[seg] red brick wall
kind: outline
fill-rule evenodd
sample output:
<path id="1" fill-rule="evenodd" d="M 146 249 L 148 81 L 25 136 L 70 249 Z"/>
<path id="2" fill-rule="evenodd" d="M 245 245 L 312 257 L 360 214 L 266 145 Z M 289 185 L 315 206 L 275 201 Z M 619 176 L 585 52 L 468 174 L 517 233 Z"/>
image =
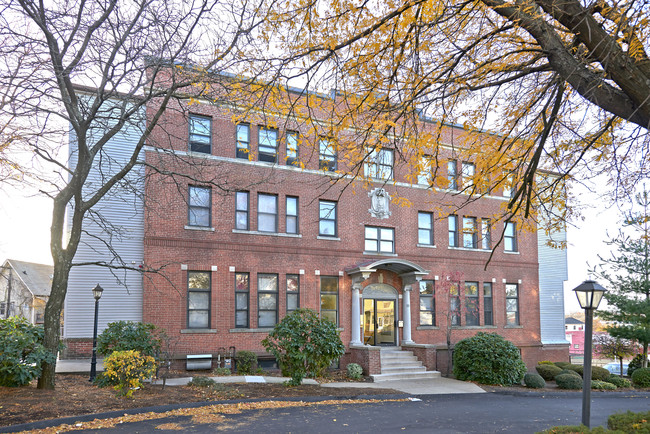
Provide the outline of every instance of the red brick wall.
<path id="1" fill-rule="evenodd" d="M 92 355 L 92 339 L 80 338 L 76 338 L 74 339 L 65 339 L 63 343 L 64 343 L 65 347 L 61 353 L 61 359 L 81 359 L 90 358 Z"/>

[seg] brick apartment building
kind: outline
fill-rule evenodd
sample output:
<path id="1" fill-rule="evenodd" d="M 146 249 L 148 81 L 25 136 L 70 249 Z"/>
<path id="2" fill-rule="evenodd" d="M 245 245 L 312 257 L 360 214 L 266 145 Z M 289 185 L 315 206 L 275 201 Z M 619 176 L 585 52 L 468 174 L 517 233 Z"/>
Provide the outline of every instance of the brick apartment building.
<path id="1" fill-rule="evenodd" d="M 164 276 L 125 272 L 117 276 L 100 267 L 73 268 L 65 310 L 66 358 L 88 354 L 92 287 L 98 282 L 106 289 L 100 304 L 100 327 L 119 319 L 153 322 L 179 340 L 177 355 L 214 354 L 220 347 L 250 350 L 265 356 L 260 342 L 282 317 L 298 307 L 312 308 L 337 324 L 347 349 L 341 365 L 356 360 L 370 373 L 380 373 L 381 348 L 398 346 L 412 351 L 430 371 L 447 369 L 447 333 L 450 328 L 452 344 L 479 331 L 496 332 L 516 344 L 529 367 L 539 360 L 568 360 L 568 344 L 564 337 L 563 282 L 566 278 L 566 251 L 548 248 L 544 234 L 518 230 L 517 224 L 491 221 L 509 197 L 508 191 L 494 191 L 471 203 L 460 191 L 474 173 L 474 166 L 457 155 L 452 142 L 464 131 L 452 124 L 445 128 L 443 166 L 438 169 L 449 181 L 448 188 L 432 188 L 428 173 L 410 176 L 411 168 L 389 147 L 373 151 L 363 165 L 364 181 L 333 173 L 335 169 L 347 170 L 346 162 L 336 151 L 332 138 L 314 135 L 295 122 L 267 122 L 258 116 L 234 121 L 232 114 L 219 104 L 200 103 L 166 112 L 148 145 L 143 158 L 154 167 L 172 167 L 188 175 L 170 178 L 150 168 L 131 174 L 138 191 L 108 197 L 101 208 L 126 235 L 114 238 L 115 250 L 123 252 L 128 263 L 164 268 Z M 134 125 L 114 140 L 112 157 L 118 161 L 142 126 Z M 90 239 L 77 256 L 81 259 L 93 258 L 104 250 Z M 103 227 L 90 225 L 100 238 L 108 236 Z M 451 213 L 438 213 L 442 203 L 447 205 Z M 395 198 L 407 199 L 411 206 L 401 206 Z M 176 158 L 162 151 L 174 149 Z"/>

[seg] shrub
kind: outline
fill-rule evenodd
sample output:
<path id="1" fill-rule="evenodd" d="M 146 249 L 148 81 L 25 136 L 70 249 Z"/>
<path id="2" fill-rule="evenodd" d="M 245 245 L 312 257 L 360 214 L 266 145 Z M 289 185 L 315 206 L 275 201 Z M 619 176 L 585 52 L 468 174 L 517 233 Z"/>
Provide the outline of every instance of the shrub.
<path id="1" fill-rule="evenodd" d="M 562 369 L 566 369 L 570 364 L 569 362 L 555 362 L 554 364 Z"/>
<path id="2" fill-rule="evenodd" d="M 646 412 L 635 413 L 628 411 L 625 413 L 620 413 L 609 416 L 607 425 L 610 430 L 619 430 L 626 433 L 635 432 L 642 432 L 646 433 L 650 432 L 650 411 Z"/>
<path id="3" fill-rule="evenodd" d="M 562 372 L 562 369 L 554 365 L 540 365 L 535 366 L 538 373 L 544 380 L 549 381 L 553 380 L 556 376 Z"/>
<path id="4" fill-rule="evenodd" d="M 574 364 L 570 364 L 564 367 L 566 368 L 563 369 L 567 369 L 572 370 L 582 376 L 583 368 L 583 366 L 581 365 Z"/>
<path id="5" fill-rule="evenodd" d="M 611 373 L 606 369 L 602 367 L 598 366 L 593 366 L 592 368 L 591 379 L 594 380 L 607 381 L 611 375 Z"/>
<path id="6" fill-rule="evenodd" d="M 197 376 L 199 377 L 193 377 L 191 381 L 187 383 L 189 386 L 200 387 L 202 388 L 207 387 L 214 386 L 216 383 L 216 381 L 209 377 Z"/>
<path id="7" fill-rule="evenodd" d="M 359 380 L 361 379 L 363 374 L 363 370 L 361 366 L 359 364 L 355 363 L 351 363 L 347 365 L 347 376 L 354 380 Z"/>
<path id="8" fill-rule="evenodd" d="M 494 384 L 507 385 L 520 384 L 526 372 L 526 367 L 521 358 L 516 346 L 496 333 L 489 333 L 479 332 L 475 336 L 461 340 L 455 346 L 453 356 L 453 374 L 457 379 L 462 380 L 476 381 L 485 384 Z"/>
<path id="9" fill-rule="evenodd" d="M 555 380 L 559 388 L 564 389 L 582 389 L 583 380 L 578 376 L 570 374 L 561 374 L 556 377 Z"/>
<path id="10" fill-rule="evenodd" d="M 43 336 L 43 327 L 33 325 L 23 318 L 14 317 L 0 320 L 0 386 L 16 387 L 25 385 L 40 375 L 43 362 L 53 363 L 57 357 L 48 351 L 42 344 Z"/>
<path id="11" fill-rule="evenodd" d="M 154 357 L 147 355 L 143 355 L 138 351 L 116 351 L 110 354 L 104 361 L 104 375 L 115 384 L 114 389 L 124 396 L 131 397 L 134 389 L 142 386 L 142 380 L 153 376 L 156 369 L 156 363 Z"/>
<path id="12" fill-rule="evenodd" d="M 222 367 L 218 367 L 213 370 L 213 375 L 218 376 L 227 376 L 231 375 L 232 371 L 228 368 Z"/>
<path id="13" fill-rule="evenodd" d="M 628 367 L 628 376 L 631 377 L 633 373 L 633 371 L 637 369 L 642 367 L 643 359 L 643 354 L 638 354 L 629 362 Z"/>
<path id="14" fill-rule="evenodd" d="M 548 361 L 540 361 L 539 360 L 538 365 L 554 365 L 554 362 Z"/>
<path id="15" fill-rule="evenodd" d="M 526 387 L 533 388 L 542 388 L 546 387 L 546 383 L 542 376 L 538 374 L 532 373 L 528 373 L 524 375 L 524 379 L 523 380 Z"/>
<path id="16" fill-rule="evenodd" d="M 650 368 L 638 368 L 634 370 L 631 378 L 633 384 L 637 387 L 641 387 L 643 388 L 650 387 Z"/>
<path id="17" fill-rule="evenodd" d="M 116 321 L 118 322 L 109 323 L 107 328 L 98 336 L 97 343 L 97 352 L 105 356 L 115 351 L 138 351 L 140 354 L 157 358 L 160 354 L 164 332 L 157 328 L 154 324 L 129 321 Z"/>
<path id="18" fill-rule="evenodd" d="M 591 380 L 591 387 L 592 389 L 603 390 L 614 390 L 617 388 L 614 384 L 607 382 L 599 380 Z"/>
<path id="19" fill-rule="evenodd" d="M 632 384 L 631 385 L 631 381 L 625 378 L 615 375 L 611 375 L 607 381 L 608 382 L 612 384 L 613 384 L 619 388 L 630 388 Z"/>
<path id="20" fill-rule="evenodd" d="M 539 433 L 540 434 L 605 434 L 603 433 L 612 434 L 617 434 L 622 433 L 619 431 L 613 432 L 604 428 L 599 426 L 591 429 L 583 425 L 577 426 L 563 426 L 553 427 Z"/>
<path id="21" fill-rule="evenodd" d="M 249 375 L 254 373 L 254 370 L 257 364 L 257 356 L 255 353 L 248 351 L 238 351 L 236 355 L 236 368 L 238 374 Z"/>
<path id="22" fill-rule="evenodd" d="M 344 354 L 345 348 L 334 323 L 319 316 L 314 310 L 302 308 L 294 311 L 277 324 L 269 334 L 262 342 L 264 348 L 275 356 L 283 375 L 292 377 L 288 385 L 300 385 L 306 376 L 317 376 L 323 373 L 332 362 Z"/>
<path id="23" fill-rule="evenodd" d="M 563 369 L 558 375 L 565 375 L 563 374 L 573 375 L 579 378 L 582 378 L 576 371 L 568 369 Z M 557 375 L 555 376 L 557 377 Z"/>

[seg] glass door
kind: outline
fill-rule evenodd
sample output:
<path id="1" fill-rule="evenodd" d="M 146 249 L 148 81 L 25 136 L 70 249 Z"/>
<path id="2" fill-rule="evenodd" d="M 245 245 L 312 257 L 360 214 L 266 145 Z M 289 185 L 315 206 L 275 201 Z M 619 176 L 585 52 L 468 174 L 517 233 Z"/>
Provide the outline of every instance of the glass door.
<path id="1" fill-rule="evenodd" d="M 395 345 L 396 339 L 395 326 L 396 328 L 395 307 L 395 300 L 364 299 L 363 308 L 363 332 L 364 344 L 371 345 L 386 345 L 391 346 Z"/>

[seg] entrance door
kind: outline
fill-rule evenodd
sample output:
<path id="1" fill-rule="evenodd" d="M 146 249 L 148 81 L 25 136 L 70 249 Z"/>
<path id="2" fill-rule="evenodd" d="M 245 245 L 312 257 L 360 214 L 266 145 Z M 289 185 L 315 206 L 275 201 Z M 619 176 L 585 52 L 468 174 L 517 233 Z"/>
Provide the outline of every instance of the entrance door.
<path id="1" fill-rule="evenodd" d="M 364 299 L 363 314 L 363 325 L 364 343 L 368 345 L 382 345 L 395 346 L 396 338 L 395 330 L 396 326 L 395 307 L 395 300 Z"/>

